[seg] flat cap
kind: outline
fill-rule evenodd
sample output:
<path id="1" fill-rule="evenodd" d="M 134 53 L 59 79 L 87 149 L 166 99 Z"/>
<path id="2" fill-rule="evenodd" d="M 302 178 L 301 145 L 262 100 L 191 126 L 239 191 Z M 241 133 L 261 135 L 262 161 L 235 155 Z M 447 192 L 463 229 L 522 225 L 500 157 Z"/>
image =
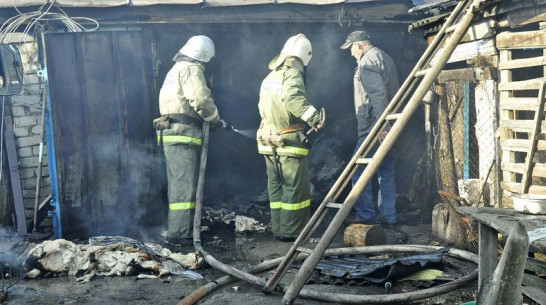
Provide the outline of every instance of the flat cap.
<path id="1" fill-rule="evenodd" d="M 341 46 L 340 48 L 342 49 L 346 49 L 350 47 L 354 42 L 364 41 L 368 41 L 371 39 L 370 38 L 369 34 L 365 31 L 354 31 L 348 35 L 345 41 Z"/>

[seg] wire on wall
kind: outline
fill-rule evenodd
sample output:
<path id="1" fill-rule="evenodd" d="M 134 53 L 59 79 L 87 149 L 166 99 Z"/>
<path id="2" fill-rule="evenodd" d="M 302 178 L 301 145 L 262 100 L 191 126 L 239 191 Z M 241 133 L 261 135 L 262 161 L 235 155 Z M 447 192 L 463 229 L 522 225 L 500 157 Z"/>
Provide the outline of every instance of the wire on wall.
<path id="1" fill-rule="evenodd" d="M 63 29 L 69 32 L 76 32 L 93 31 L 99 29 L 99 23 L 93 19 L 85 17 L 69 17 L 60 7 L 54 6 L 55 0 L 51 1 L 47 0 L 44 4 L 41 5 L 37 11 L 23 13 L 16 6 L 14 1 L 14 7 L 18 14 L 5 21 L 0 28 L 0 43 L 13 43 L 12 38 L 17 33 L 23 33 L 20 43 L 25 43 L 28 36 L 33 37 L 42 32 L 56 31 L 60 30 L 57 25 L 61 25 Z M 91 23 L 93 26 L 87 29 L 81 22 Z M 61 13 L 51 12 L 52 8 L 59 10 Z"/>

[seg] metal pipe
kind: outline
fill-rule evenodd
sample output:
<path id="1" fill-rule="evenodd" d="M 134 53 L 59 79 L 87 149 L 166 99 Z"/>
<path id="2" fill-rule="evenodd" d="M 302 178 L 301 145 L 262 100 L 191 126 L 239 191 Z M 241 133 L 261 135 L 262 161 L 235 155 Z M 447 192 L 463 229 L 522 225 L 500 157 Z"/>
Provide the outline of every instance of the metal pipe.
<path id="1" fill-rule="evenodd" d="M 37 217 L 39 206 L 38 204 L 40 195 L 41 182 L 43 157 L 44 137 L 44 122 L 46 105 L 45 90 L 46 89 L 42 89 L 41 95 L 42 107 L 40 127 L 40 133 L 39 154 L 37 170 L 37 178 L 35 194 L 34 214 L 33 219 L 33 232 L 36 232 L 37 222 Z"/>
<path id="2" fill-rule="evenodd" d="M 255 276 L 249 273 L 234 268 L 219 261 L 203 249 L 200 236 L 202 207 L 203 205 L 203 195 L 205 180 L 205 175 L 207 162 L 208 146 L 209 139 L 210 123 L 204 121 L 202 131 L 203 137 L 201 149 L 200 166 L 196 190 L 196 204 L 193 229 L 193 238 L 194 248 L 202 254 L 205 261 L 210 265 L 219 270 L 243 280 L 259 286 L 265 286 L 267 281 L 263 278 Z"/>

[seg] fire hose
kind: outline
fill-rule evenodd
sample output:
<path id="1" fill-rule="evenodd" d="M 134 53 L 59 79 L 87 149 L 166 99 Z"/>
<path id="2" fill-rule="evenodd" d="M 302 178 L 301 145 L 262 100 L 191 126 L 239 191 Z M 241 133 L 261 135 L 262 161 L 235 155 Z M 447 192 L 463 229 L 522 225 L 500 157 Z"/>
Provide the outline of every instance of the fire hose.
<path id="1" fill-rule="evenodd" d="M 232 281 L 236 278 L 261 287 L 266 285 L 267 279 L 252 274 L 272 269 L 279 265 L 283 257 L 264 262 L 251 268 L 248 272 L 240 270 L 225 264 L 215 258 L 203 249 L 200 236 L 203 196 L 207 158 L 210 124 L 204 121 L 203 126 L 203 140 L 201 148 L 200 167 L 196 191 L 196 204 L 193 231 L 194 248 L 202 254 L 205 261 L 214 268 L 223 272 L 229 274 L 198 289 L 183 299 L 178 305 L 191 305 L 212 291 Z M 453 281 L 435 287 L 412 292 L 383 295 L 363 295 L 332 293 L 313 290 L 305 287 L 299 292 L 299 297 L 331 302 L 340 302 L 350 304 L 370 303 L 375 304 L 388 304 L 398 302 L 407 302 L 422 299 L 451 291 L 476 280 L 479 271 L 475 269 L 472 273 Z M 374 246 L 330 249 L 325 252 L 323 256 L 342 255 L 351 255 L 391 252 L 405 253 L 410 252 L 421 252 L 437 250 L 443 247 L 420 245 L 393 245 L 389 246 Z M 457 249 L 451 248 L 447 254 L 453 257 L 467 260 L 478 264 L 478 258 L 476 254 Z M 286 291 L 285 286 L 279 285 L 274 290 L 282 293 Z M 308 254 L 301 253 L 298 259 L 304 259 Z"/>

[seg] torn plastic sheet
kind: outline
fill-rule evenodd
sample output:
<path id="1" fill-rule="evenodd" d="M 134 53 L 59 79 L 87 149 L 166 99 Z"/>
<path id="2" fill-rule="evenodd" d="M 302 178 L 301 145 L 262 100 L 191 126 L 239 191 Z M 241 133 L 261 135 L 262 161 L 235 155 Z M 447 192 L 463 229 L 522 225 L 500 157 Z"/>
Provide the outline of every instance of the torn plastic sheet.
<path id="1" fill-rule="evenodd" d="M 331 281 L 338 283 L 335 278 L 358 283 L 366 282 L 379 283 L 401 279 L 421 270 L 441 265 L 443 255 L 449 251 L 451 247 L 446 247 L 435 251 L 426 253 L 396 258 L 391 258 L 383 259 L 362 257 L 346 256 L 331 257 L 326 259 L 321 259 L 315 269 L 322 278 L 327 278 Z M 317 277 L 311 277 L 309 281 L 318 282 Z M 301 263 L 292 265 L 299 269 Z"/>

